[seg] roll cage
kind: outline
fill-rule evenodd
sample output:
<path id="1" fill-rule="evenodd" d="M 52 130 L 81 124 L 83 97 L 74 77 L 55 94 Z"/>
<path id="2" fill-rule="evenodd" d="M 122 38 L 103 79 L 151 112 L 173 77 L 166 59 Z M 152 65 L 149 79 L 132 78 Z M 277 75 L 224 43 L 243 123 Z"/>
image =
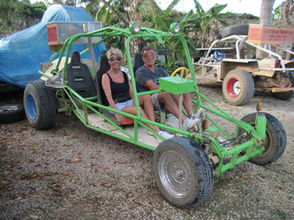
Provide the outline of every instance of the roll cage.
<path id="1" fill-rule="evenodd" d="M 74 35 L 68 38 L 65 43 L 59 54 L 59 58 L 55 68 L 48 72 L 40 72 L 46 80 L 46 85 L 57 90 L 57 97 L 63 106 L 59 108 L 59 111 L 73 112 L 86 126 L 92 129 L 118 138 L 151 150 L 155 150 L 157 148 L 147 143 L 144 143 L 139 140 L 138 129 L 141 126 L 153 132 L 143 123 L 148 123 L 168 131 L 191 139 L 203 145 L 208 154 L 215 155 L 220 159 L 217 162 L 216 175 L 219 176 L 225 171 L 234 167 L 238 164 L 262 153 L 264 149 L 263 144 L 265 137 L 266 118 L 261 115 L 257 119 L 257 124 L 255 128 L 243 121 L 236 119 L 224 111 L 208 98 L 201 94 L 198 88 L 196 76 L 186 41 L 181 34 L 165 32 L 147 28 L 141 28 L 140 32 L 134 33 L 127 28 L 124 29 L 116 27 L 106 27 L 96 31 Z M 139 109 L 139 96 L 148 95 L 164 91 L 162 88 L 156 90 L 144 92 L 138 92 L 136 88 L 135 76 L 133 69 L 133 59 L 131 54 L 130 45 L 134 38 L 151 38 L 160 43 L 164 43 L 166 38 L 176 38 L 181 44 L 183 52 L 185 55 L 186 66 L 189 70 L 193 85 L 192 93 L 194 94 L 193 104 L 195 105 L 195 113 L 200 109 L 204 109 L 207 113 L 206 118 L 209 122 L 211 126 L 205 129 L 201 128 L 196 132 L 185 131 L 165 125 L 166 124 L 151 121 L 143 118 Z M 132 115 L 109 107 L 96 102 L 97 96 L 85 98 L 80 95 L 69 86 L 67 78 L 69 61 L 72 44 L 81 37 L 101 37 L 100 43 L 111 37 L 118 37 L 120 36 L 125 37 L 124 51 L 126 58 L 129 71 L 130 79 L 133 89 L 133 96 L 137 111 L 137 115 Z M 122 126 L 118 125 L 102 113 L 100 109 L 117 113 L 134 120 L 134 133 L 132 134 L 126 131 Z M 89 112 L 96 114 L 112 126 L 119 130 L 123 135 L 120 135 L 96 126 L 90 123 Z M 234 132 L 230 135 L 214 117 L 215 116 L 219 117 L 232 123 L 235 127 Z M 240 137 L 239 134 L 240 129 L 246 131 L 246 137 Z M 91 45 L 80 54 L 89 50 L 91 55 Z M 220 140 L 219 136 L 223 136 Z"/>

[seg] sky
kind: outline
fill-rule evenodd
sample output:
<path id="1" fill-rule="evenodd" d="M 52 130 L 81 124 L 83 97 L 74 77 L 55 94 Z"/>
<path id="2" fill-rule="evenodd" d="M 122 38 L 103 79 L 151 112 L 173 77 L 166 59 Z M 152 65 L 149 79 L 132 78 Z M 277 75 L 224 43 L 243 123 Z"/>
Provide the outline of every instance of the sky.
<path id="1" fill-rule="evenodd" d="M 227 4 L 227 6 L 224 12 L 229 11 L 235 13 L 245 13 L 252 14 L 256 16 L 260 15 L 261 0 L 198 0 L 201 5 L 204 9 L 205 11 L 207 10 L 217 3 L 220 4 Z M 180 0 L 178 4 L 176 5 L 175 9 L 179 10 L 180 11 L 187 12 L 194 8 L 194 1 L 192 0 Z M 156 0 L 161 8 L 164 9 L 173 1 L 171 0 Z M 275 8 L 281 4 L 281 3 L 286 0 L 275 0 L 274 8 Z M 43 1 L 41 0 L 30 0 L 32 3 L 38 1 Z"/>
<path id="2" fill-rule="evenodd" d="M 261 0 L 198 0 L 198 1 L 201 5 L 205 11 L 206 11 L 217 3 L 218 4 L 227 4 L 227 6 L 224 10 L 224 12 L 231 11 L 229 12 L 238 13 L 245 13 L 252 14 L 256 16 L 260 16 Z M 175 9 L 179 10 L 180 11 L 186 12 L 194 8 L 194 1 L 192 0 L 180 0 L 180 2 L 176 5 Z M 164 9 L 173 1 L 171 0 L 157 0 L 158 4 Z M 275 0 L 274 8 L 275 8 L 281 4 L 284 0 Z"/>

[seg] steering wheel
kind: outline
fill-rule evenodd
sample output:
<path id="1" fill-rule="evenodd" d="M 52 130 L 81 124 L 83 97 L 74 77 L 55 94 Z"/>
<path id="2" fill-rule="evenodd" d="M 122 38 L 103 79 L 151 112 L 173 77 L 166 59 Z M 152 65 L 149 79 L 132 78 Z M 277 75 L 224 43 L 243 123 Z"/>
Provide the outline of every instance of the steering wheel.
<path id="1" fill-rule="evenodd" d="M 178 74 L 182 77 L 187 79 L 189 74 L 189 69 L 185 67 L 180 67 L 173 71 L 174 72 L 170 75 L 173 76 L 174 76 Z"/>
<path id="2" fill-rule="evenodd" d="M 213 54 L 214 59 L 218 62 L 222 61 L 224 58 L 224 52 L 219 50 L 215 50 Z"/>

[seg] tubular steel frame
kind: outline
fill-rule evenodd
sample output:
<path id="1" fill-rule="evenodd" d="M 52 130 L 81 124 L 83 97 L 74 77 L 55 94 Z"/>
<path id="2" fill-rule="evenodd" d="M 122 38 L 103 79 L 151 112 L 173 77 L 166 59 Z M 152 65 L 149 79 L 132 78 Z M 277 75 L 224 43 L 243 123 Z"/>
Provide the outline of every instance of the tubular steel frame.
<path id="1" fill-rule="evenodd" d="M 155 151 L 155 147 L 139 141 L 138 134 L 138 127 L 142 126 L 155 134 L 152 130 L 143 123 L 148 123 L 178 135 L 192 139 L 200 144 L 209 146 L 208 153 L 216 155 L 220 160 L 215 169 L 215 175 L 220 176 L 226 171 L 245 161 L 262 153 L 264 149 L 263 146 L 266 134 L 266 119 L 264 115 L 260 114 L 257 116 L 255 128 L 244 122 L 236 119 L 224 111 L 199 91 L 196 80 L 196 76 L 186 41 L 182 35 L 178 34 L 160 31 L 148 28 L 141 28 L 140 33 L 132 33 L 128 28 L 124 29 L 116 27 L 106 27 L 93 32 L 76 34 L 67 39 L 63 47 L 59 52 L 59 59 L 56 68 L 50 73 L 54 75 L 61 74 L 63 78 L 63 88 L 56 88 L 58 100 L 65 108 L 60 108 L 59 111 L 65 111 L 69 113 L 74 113 L 85 126 L 96 131 L 112 136 L 150 150 Z M 241 143 L 235 144 L 229 148 L 225 147 L 219 142 L 218 138 L 205 132 L 197 133 L 180 130 L 166 125 L 145 119 L 141 116 L 138 97 L 141 96 L 160 92 L 161 89 L 145 92 L 137 92 L 130 47 L 130 42 L 136 38 L 152 38 L 162 43 L 164 38 L 176 38 L 180 42 L 186 57 L 186 66 L 190 71 L 191 76 L 194 83 L 194 88 L 193 92 L 197 98 L 193 102 L 195 106 L 195 113 L 201 108 L 211 113 L 235 124 L 235 130 L 233 135 L 228 134 L 216 121 L 207 115 L 206 118 L 211 123 L 213 128 L 229 139 L 237 138 L 239 130 L 242 129 L 247 135 L 246 139 Z M 126 38 L 125 43 L 125 53 L 130 76 L 131 83 L 133 88 L 133 96 L 137 111 L 137 115 L 132 115 L 103 105 L 96 102 L 97 97 L 84 98 L 68 86 L 67 77 L 68 66 L 71 46 L 77 40 L 82 37 L 96 37 L 98 36 L 102 37 L 101 42 L 110 37 L 123 36 Z M 115 113 L 134 119 L 134 133 L 127 132 L 122 126 L 118 125 L 98 110 L 106 110 Z M 89 113 L 95 113 L 123 133 L 125 136 L 120 135 L 94 126 L 89 123 L 88 117 Z M 65 66 L 61 67 L 61 59 L 65 55 Z M 48 74 L 40 72 L 44 78 L 49 78 Z M 159 134 L 158 137 L 163 139 Z M 208 104 L 212 107 L 207 106 Z"/>

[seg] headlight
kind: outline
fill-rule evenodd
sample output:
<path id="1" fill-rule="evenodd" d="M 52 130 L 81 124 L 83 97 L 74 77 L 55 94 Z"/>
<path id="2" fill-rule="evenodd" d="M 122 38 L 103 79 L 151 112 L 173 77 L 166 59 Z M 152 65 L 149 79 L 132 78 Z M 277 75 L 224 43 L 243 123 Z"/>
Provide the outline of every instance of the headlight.
<path id="1" fill-rule="evenodd" d="M 131 22 L 129 26 L 130 31 L 134 33 L 138 33 L 140 30 L 140 25 L 136 22 Z"/>
<path id="2" fill-rule="evenodd" d="M 180 31 L 180 25 L 177 23 L 172 23 L 170 26 L 170 31 L 174 33 L 176 33 Z"/>

